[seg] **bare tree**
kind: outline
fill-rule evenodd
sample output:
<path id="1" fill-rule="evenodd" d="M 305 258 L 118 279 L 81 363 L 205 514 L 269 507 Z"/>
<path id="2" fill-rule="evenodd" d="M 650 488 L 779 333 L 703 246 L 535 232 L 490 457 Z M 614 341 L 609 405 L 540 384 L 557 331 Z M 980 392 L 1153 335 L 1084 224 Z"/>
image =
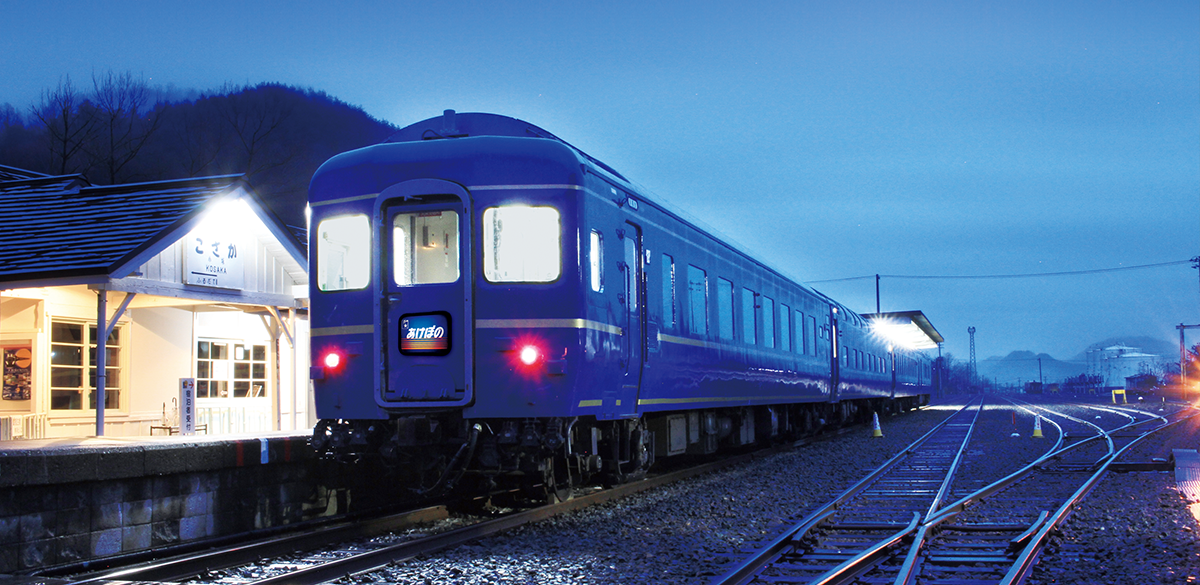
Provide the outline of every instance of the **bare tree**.
<path id="1" fill-rule="evenodd" d="M 161 109 L 154 108 L 158 103 L 148 85 L 140 78 L 135 79 L 130 72 L 118 74 L 110 70 L 102 76 L 93 75 L 93 99 L 96 130 L 86 149 L 94 165 L 102 170 L 110 183 L 118 183 L 130 179 L 124 172 L 129 164 L 134 161 L 161 123 Z"/>
<path id="2" fill-rule="evenodd" d="M 286 89 L 274 86 L 263 85 L 250 90 L 238 91 L 232 88 L 223 88 L 229 97 L 221 103 L 219 113 L 233 131 L 235 144 L 240 145 L 243 151 L 242 168 L 246 174 L 252 177 L 268 170 L 285 165 L 301 153 L 302 145 L 291 144 L 279 136 L 295 109 L 295 101 L 290 99 Z"/>
<path id="3" fill-rule="evenodd" d="M 90 140 L 94 125 L 90 108 L 84 107 L 85 100 L 80 92 L 76 90 L 68 76 L 64 76 L 56 88 L 43 91 L 40 102 L 31 108 L 31 113 L 45 129 L 51 160 L 50 166 L 53 172 L 61 175 L 87 170 L 80 156 L 86 143 Z"/>

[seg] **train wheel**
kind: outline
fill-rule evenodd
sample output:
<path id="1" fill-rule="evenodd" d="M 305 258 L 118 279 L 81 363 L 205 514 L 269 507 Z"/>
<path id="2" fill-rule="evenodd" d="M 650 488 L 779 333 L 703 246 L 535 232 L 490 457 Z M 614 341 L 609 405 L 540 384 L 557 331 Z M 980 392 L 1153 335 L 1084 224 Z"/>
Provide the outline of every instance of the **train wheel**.
<path id="1" fill-rule="evenodd" d="M 572 477 L 566 458 L 561 456 L 553 456 L 547 459 L 548 469 L 546 473 L 547 479 L 547 503 L 555 503 L 570 500 L 573 496 L 573 484 Z"/>

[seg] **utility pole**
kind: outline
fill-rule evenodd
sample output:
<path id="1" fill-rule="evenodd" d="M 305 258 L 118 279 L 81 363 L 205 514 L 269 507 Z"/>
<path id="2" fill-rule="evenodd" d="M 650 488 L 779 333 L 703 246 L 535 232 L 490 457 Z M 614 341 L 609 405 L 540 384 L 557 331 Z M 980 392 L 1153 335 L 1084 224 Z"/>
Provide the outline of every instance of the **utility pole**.
<path id="1" fill-rule="evenodd" d="M 1042 359 L 1039 355 L 1038 359 L 1039 373 L 1039 383 L 1044 384 L 1044 379 L 1042 369 Z"/>
<path id="2" fill-rule="evenodd" d="M 976 328 L 972 325 L 968 330 L 970 341 L 970 352 L 969 361 L 971 379 L 970 383 L 975 385 L 977 376 L 976 350 L 975 345 L 975 336 Z"/>
<path id="3" fill-rule="evenodd" d="M 875 277 L 876 301 L 876 313 L 878 316 L 881 312 L 880 305 L 880 275 L 876 273 Z"/>
<path id="4" fill-rule="evenodd" d="M 1185 338 L 1185 330 L 1190 329 L 1200 329 L 1200 324 L 1196 325 L 1185 325 L 1181 323 L 1177 326 L 1180 336 L 1180 370 L 1181 398 L 1187 401 L 1187 350 Z"/>

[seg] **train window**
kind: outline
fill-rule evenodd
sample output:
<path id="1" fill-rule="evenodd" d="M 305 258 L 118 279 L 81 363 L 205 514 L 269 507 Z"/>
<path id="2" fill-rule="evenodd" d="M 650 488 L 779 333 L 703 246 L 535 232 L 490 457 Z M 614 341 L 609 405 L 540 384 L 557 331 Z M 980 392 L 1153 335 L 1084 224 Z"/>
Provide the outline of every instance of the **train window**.
<path id="1" fill-rule="evenodd" d="M 688 265 L 688 298 L 690 321 L 689 331 L 696 336 L 704 337 L 708 334 L 707 293 L 707 276 L 705 271 L 692 265 Z"/>
<path id="2" fill-rule="evenodd" d="M 775 345 L 775 330 L 774 332 L 775 317 L 774 300 L 768 297 L 762 296 L 761 308 L 764 338 L 763 345 L 768 348 L 773 348 Z"/>
<path id="3" fill-rule="evenodd" d="M 393 280 L 402 286 L 456 282 L 459 278 L 459 237 L 458 214 L 452 211 L 415 212 L 394 215 L 392 232 Z"/>
<path id="4" fill-rule="evenodd" d="M 791 311 L 790 306 L 780 303 L 780 322 L 779 326 L 780 338 L 780 349 L 784 351 L 791 351 L 792 340 L 790 323 Z"/>
<path id="5" fill-rule="evenodd" d="M 803 312 L 796 310 L 794 316 L 795 338 L 796 340 L 795 351 L 803 355 L 808 355 L 810 351 L 809 346 L 810 345 L 807 321 Z"/>
<path id="6" fill-rule="evenodd" d="M 591 289 L 596 292 L 603 292 L 603 237 L 598 231 L 592 230 L 590 234 L 589 255 L 589 270 Z"/>
<path id="7" fill-rule="evenodd" d="M 366 215 L 352 215 L 324 219 L 317 226 L 317 283 L 320 291 L 334 291 L 363 289 L 369 284 L 370 274 L 370 247 L 371 229 Z"/>
<path id="8" fill-rule="evenodd" d="M 485 278 L 491 282 L 551 282 L 557 279 L 561 272 L 561 230 L 559 211 L 553 207 L 513 205 L 486 209 L 483 214 L 483 270 Z"/>
<path id="9" fill-rule="evenodd" d="M 806 344 L 811 346 L 811 355 L 818 355 L 817 333 L 815 316 L 807 316 L 807 328 L 806 332 L 812 336 L 810 338 L 806 336 Z M 811 345 L 808 340 L 808 339 L 811 339 Z"/>
<path id="10" fill-rule="evenodd" d="M 677 322 L 676 313 L 675 280 L 675 267 L 673 258 L 667 254 L 662 254 L 662 274 L 663 314 L 662 319 L 665 327 L 673 329 Z"/>
<path id="11" fill-rule="evenodd" d="M 626 270 L 631 271 L 626 274 L 625 284 L 625 293 L 628 299 L 629 312 L 636 313 L 639 309 L 638 300 L 640 291 L 638 285 L 642 279 L 642 263 L 637 250 L 638 244 L 633 236 L 623 238 L 625 250 L 625 260 Z"/>
<path id="12" fill-rule="evenodd" d="M 718 277 L 718 311 L 719 329 L 718 334 L 721 339 L 730 340 L 734 339 L 734 288 L 733 283 L 723 278 Z"/>
<path id="13" fill-rule="evenodd" d="M 757 343 L 757 330 L 756 323 L 758 315 L 758 309 L 756 301 L 757 293 L 747 288 L 743 288 L 742 301 L 743 327 L 743 338 L 746 343 L 751 344 Z"/>

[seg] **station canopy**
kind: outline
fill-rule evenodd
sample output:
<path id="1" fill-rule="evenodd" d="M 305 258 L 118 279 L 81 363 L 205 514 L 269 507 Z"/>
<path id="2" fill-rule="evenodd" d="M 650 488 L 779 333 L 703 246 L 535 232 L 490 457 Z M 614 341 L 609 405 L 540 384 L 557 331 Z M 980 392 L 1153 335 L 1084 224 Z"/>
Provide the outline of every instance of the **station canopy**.
<path id="1" fill-rule="evenodd" d="M 919 350 L 935 348 L 945 340 L 921 311 L 901 311 L 866 314 L 862 315 L 871 325 L 873 332 L 896 346 L 908 349 Z"/>

